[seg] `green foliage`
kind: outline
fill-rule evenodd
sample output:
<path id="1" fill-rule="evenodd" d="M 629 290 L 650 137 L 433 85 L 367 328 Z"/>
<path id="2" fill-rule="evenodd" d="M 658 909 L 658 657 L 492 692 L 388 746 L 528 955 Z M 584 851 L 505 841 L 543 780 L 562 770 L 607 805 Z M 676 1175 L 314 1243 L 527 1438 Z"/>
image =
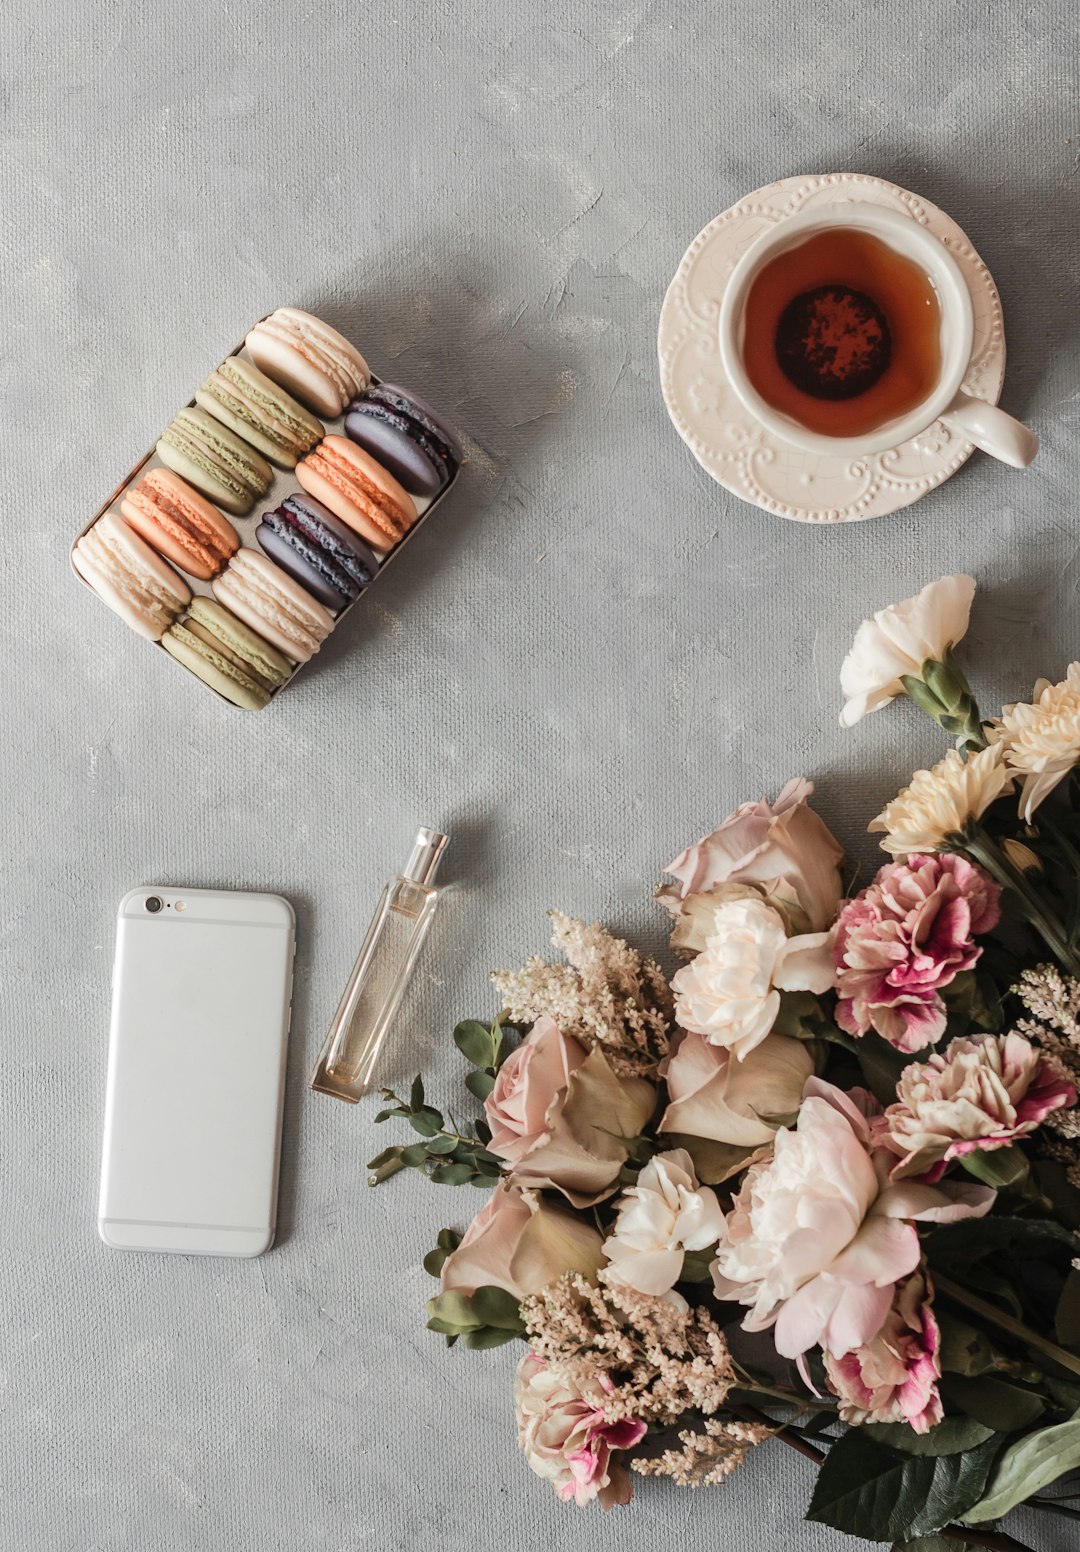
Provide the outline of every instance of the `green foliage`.
<path id="1" fill-rule="evenodd" d="M 941 1535 L 929 1535 L 894 1543 L 891 1552 L 965 1552 L 966 1544 L 953 1537 Z"/>
<path id="2" fill-rule="evenodd" d="M 1075 1353 L 1080 1353 L 1080 1271 L 1074 1268 L 1069 1274 L 1058 1302 L 1055 1314 L 1055 1332 L 1057 1341 L 1063 1346 Z"/>
<path id="3" fill-rule="evenodd" d="M 427 1301 L 428 1328 L 445 1336 L 450 1345 L 459 1338 L 467 1348 L 482 1350 L 496 1347 L 524 1335 L 524 1326 L 520 1316 L 517 1300 L 503 1288 L 487 1285 L 476 1289 L 472 1296 L 456 1291 L 442 1293 Z"/>
<path id="4" fill-rule="evenodd" d="M 865 1428 L 851 1429 L 833 1444 L 819 1472 L 806 1517 L 851 1535 L 879 1541 L 899 1541 L 934 1534 L 972 1506 L 982 1494 L 998 1442 L 993 1437 L 961 1454 L 915 1455 L 891 1449 L 868 1437 Z"/>
<path id="5" fill-rule="evenodd" d="M 491 1133 L 482 1120 L 448 1128 L 443 1113 L 426 1103 L 422 1080 L 419 1076 L 413 1081 L 407 1101 L 390 1089 L 381 1090 L 382 1098 L 390 1103 L 375 1116 L 377 1124 L 392 1118 L 403 1118 L 425 1140 L 415 1144 L 387 1148 L 369 1163 L 368 1185 L 377 1185 L 403 1168 L 416 1168 L 435 1183 L 446 1185 L 472 1184 L 487 1187 L 494 1185 L 502 1176 L 502 1162 L 486 1148 Z"/>
<path id="6" fill-rule="evenodd" d="M 683 1282 L 697 1283 L 709 1281 L 710 1276 L 710 1266 L 716 1254 L 716 1243 L 702 1251 L 685 1251 L 682 1270 L 678 1281 Z"/>
<path id="7" fill-rule="evenodd" d="M 935 1456 L 956 1454 L 979 1446 L 995 1436 L 993 1429 L 967 1416 L 948 1416 L 925 1434 L 917 1434 L 905 1423 L 874 1423 L 863 1425 L 862 1431 L 877 1443 L 888 1446 L 905 1454 Z"/>
<path id="8" fill-rule="evenodd" d="M 961 1410 L 969 1417 L 1000 1433 L 1010 1433 L 1028 1426 L 1045 1411 L 1045 1399 L 1035 1392 L 996 1376 L 984 1375 L 973 1377 L 945 1374 L 940 1384 L 941 1394 L 949 1406 Z"/>
<path id="9" fill-rule="evenodd" d="M 1074 1255 L 1080 1250 L 1080 1241 L 1074 1233 L 1052 1220 L 1023 1218 L 1015 1216 L 988 1216 L 980 1219 L 967 1219 L 938 1226 L 926 1236 L 925 1245 L 932 1266 L 937 1262 L 944 1273 L 961 1280 L 965 1263 L 996 1251 L 1002 1251 L 1027 1256 L 1045 1252 L 1058 1244 L 1068 1246 Z"/>
<path id="10" fill-rule="evenodd" d="M 959 1516 L 964 1522 L 975 1523 L 997 1519 L 1062 1476 L 1080 1467 L 1080 1413 L 1067 1422 L 1031 1433 L 1005 1450 L 990 1476 L 984 1496 Z"/>
<path id="11" fill-rule="evenodd" d="M 966 1321 L 948 1311 L 938 1310 L 937 1317 L 941 1337 L 939 1353 L 943 1370 L 966 1376 L 980 1375 L 996 1367 L 997 1356 L 985 1333 Z"/>
<path id="12" fill-rule="evenodd" d="M 423 1259 L 424 1269 L 434 1278 L 440 1277 L 443 1265 L 449 1254 L 459 1246 L 462 1236 L 455 1230 L 444 1228 L 438 1233 L 436 1245 Z"/>

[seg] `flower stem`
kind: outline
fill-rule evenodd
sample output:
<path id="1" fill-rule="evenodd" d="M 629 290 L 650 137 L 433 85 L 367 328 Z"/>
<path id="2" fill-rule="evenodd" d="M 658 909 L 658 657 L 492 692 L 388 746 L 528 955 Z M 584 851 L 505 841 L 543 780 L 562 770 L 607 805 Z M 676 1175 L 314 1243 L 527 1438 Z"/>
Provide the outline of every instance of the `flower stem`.
<path id="1" fill-rule="evenodd" d="M 935 1270 L 933 1276 L 935 1289 L 953 1302 L 977 1315 L 1074 1374 L 1080 1377 L 1080 1358 L 1034 1332 L 1014 1317 L 1000 1310 L 997 1306 L 942 1276 Z"/>
<path id="2" fill-rule="evenodd" d="M 1012 891 L 1022 905 L 1029 921 L 1042 938 L 1061 967 L 1073 976 L 1080 977 L 1080 955 L 1070 943 L 1065 926 L 1041 898 L 1022 872 L 1011 863 L 997 844 L 981 827 L 976 826 L 954 838 L 951 849 L 967 851 L 1001 886 Z"/>

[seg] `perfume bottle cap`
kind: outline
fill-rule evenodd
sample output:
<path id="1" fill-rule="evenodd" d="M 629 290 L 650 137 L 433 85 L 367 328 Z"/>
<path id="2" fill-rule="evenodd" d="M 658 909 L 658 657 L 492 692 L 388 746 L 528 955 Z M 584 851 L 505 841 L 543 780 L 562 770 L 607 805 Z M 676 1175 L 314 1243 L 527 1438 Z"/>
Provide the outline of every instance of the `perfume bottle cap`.
<path id="1" fill-rule="evenodd" d="M 447 835 L 425 828 L 419 828 L 411 854 L 403 875 L 409 881 L 426 886 L 431 884 L 437 871 L 441 858 L 449 839 Z"/>

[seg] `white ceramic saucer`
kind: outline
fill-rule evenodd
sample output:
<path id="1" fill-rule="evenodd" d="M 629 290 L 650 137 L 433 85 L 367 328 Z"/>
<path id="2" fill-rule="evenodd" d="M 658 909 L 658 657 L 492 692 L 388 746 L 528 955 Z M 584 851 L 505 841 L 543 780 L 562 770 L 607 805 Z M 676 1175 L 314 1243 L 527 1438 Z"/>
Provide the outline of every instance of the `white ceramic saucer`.
<path id="1" fill-rule="evenodd" d="M 958 225 L 936 206 L 886 181 L 856 173 L 786 178 L 754 192 L 714 219 L 691 243 L 667 292 L 660 317 L 658 344 L 662 392 L 672 421 L 699 462 L 714 479 L 741 498 L 784 517 L 805 522 L 842 522 L 881 516 L 906 506 L 953 475 L 974 450 L 940 422 L 896 448 L 854 460 L 802 453 L 765 430 L 742 406 L 724 375 L 716 328 L 723 290 L 739 257 L 763 228 L 842 195 L 897 208 L 946 241 L 969 284 L 974 309 L 974 349 L 962 387 L 971 394 L 996 404 L 1004 378 L 1005 348 L 1000 301 L 992 277 Z"/>

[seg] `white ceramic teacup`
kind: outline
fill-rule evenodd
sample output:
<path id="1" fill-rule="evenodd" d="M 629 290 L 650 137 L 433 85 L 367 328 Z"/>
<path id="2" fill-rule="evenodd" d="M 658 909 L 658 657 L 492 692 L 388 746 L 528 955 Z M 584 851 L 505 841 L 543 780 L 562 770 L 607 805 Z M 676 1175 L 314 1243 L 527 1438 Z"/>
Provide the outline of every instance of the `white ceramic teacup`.
<path id="1" fill-rule="evenodd" d="M 736 264 L 722 298 L 719 319 L 719 345 L 726 376 L 746 409 L 767 429 L 791 445 L 810 453 L 854 458 L 895 448 L 942 420 L 963 439 L 1017 469 L 1028 466 L 1040 446 L 1034 432 L 997 407 L 961 391 L 972 353 L 974 328 L 971 296 L 959 266 L 942 240 L 912 218 L 890 208 L 858 200 L 834 202 L 781 220 L 756 238 Z M 750 287 L 764 265 L 818 232 L 834 230 L 839 226 L 867 232 L 919 266 L 932 283 L 940 304 L 940 373 L 933 391 L 914 409 L 858 436 L 832 436 L 811 430 L 767 403 L 752 385 L 743 362 L 745 303 Z"/>

